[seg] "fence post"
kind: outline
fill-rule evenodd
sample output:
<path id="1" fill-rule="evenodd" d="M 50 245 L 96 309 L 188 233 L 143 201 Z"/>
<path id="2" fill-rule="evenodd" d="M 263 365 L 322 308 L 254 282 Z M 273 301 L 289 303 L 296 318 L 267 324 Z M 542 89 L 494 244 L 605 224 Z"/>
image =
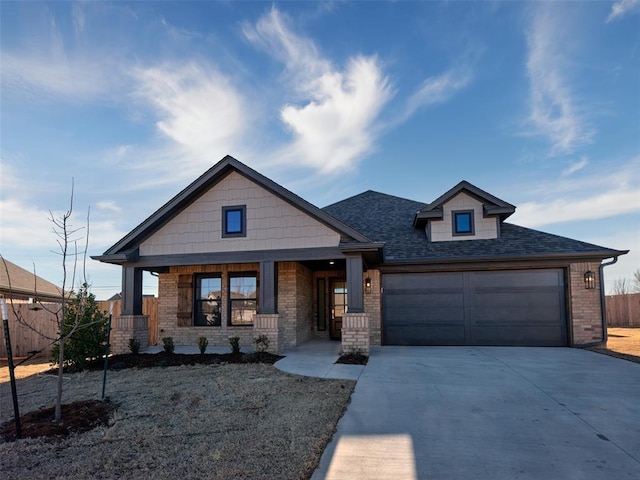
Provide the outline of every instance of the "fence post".
<path id="1" fill-rule="evenodd" d="M 17 396 L 17 392 L 14 367 L 11 347 L 9 327 L 8 324 L 8 314 L 5 296 L 0 294 L 0 299 L 2 307 L 2 316 L 6 346 L 12 394 L 12 398 L 14 410 L 14 415 L 16 430 L 16 438 L 21 439 L 21 424 Z"/>

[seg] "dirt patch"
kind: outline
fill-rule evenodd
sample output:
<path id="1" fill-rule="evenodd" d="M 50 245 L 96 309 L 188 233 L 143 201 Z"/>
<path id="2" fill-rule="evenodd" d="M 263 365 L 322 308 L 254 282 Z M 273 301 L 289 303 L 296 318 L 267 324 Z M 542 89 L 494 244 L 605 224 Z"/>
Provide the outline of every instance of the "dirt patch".
<path id="1" fill-rule="evenodd" d="M 94 400 L 78 401 L 62 406 L 63 422 L 55 422 L 54 407 L 34 411 L 21 416 L 21 438 L 56 437 L 63 437 L 71 434 L 86 432 L 100 426 L 107 426 L 111 415 L 117 406 L 107 399 L 104 401 Z M 3 439 L 7 441 L 16 440 L 16 428 L 15 421 L 11 420 L 0 429 Z"/>
<path id="2" fill-rule="evenodd" d="M 0 443 L 0 470 L 4 479 L 73 477 L 78 479 L 109 478 L 135 479 L 152 477 L 194 479 L 268 478 L 291 479 L 309 478 L 334 431 L 337 422 L 346 407 L 355 382 L 301 377 L 280 372 L 271 365 L 256 363 L 240 364 L 215 363 L 157 368 L 130 368 L 109 371 L 107 393 L 111 403 L 119 405 L 108 422 L 89 431 L 55 439 L 29 439 Z M 38 374 L 17 381 L 21 413 L 52 407 L 55 395 L 56 376 Z M 102 371 L 87 371 L 64 375 L 64 403 L 93 400 L 99 397 L 102 385 Z M 9 382 L 0 384 L 0 421 L 9 421 L 12 412 Z"/>
<path id="3" fill-rule="evenodd" d="M 606 348 L 600 347 L 590 348 L 590 350 L 634 362 L 640 364 L 640 327 L 609 327 L 607 331 L 608 337 Z"/>

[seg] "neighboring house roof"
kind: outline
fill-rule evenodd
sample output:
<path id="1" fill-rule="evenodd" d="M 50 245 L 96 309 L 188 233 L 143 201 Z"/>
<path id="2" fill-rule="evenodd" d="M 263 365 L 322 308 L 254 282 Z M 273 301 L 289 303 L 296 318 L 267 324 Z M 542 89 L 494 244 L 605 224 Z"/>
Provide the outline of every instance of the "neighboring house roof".
<path id="1" fill-rule="evenodd" d="M 494 215 L 498 215 L 502 221 L 507 218 L 515 212 L 516 207 L 490 194 L 466 181 L 462 181 L 432 202 L 422 207 L 415 215 L 413 223 L 415 227 L 423 227 L 428 219 L 442 218 L 443 214 L 443 205 L 460 193 L 465 192 L 483 203 L 483 207 L 485 216 Z"/>
<path id="2" fill-rule="evenodd" d="M 136 249 L 141 243 L 178 214 L 194 201 L 234 170 L 267 190 L 340 234 L 344 243 L 349 244 L 371 243 L 371 240 L 360 232 L 345 224 L 298 196 L 230 156 L 228 155 L 184 189 L 109 249 L 101 256 L 91 256 L 95 259 L 112 263 L 123 263 L 130 260 L 135 260 Z"/>
<path id="3" fill-rule="evenodd" d="M 468 241 L 429 242 L 423 229 L 413 228 L 413 220 L 416 212 L 428 206 L 443 202 L 441 197 L 430 205 L 369 190 L 360 194 L 328 206 L 322 210 L 357 229 L 375 241 L 384 242 L 384 263 L 405 262 L 440 263 L 464 261 L 497 260 L 510 260 L 519 258 L 580 257 L 607 258 L 627 253 L 507 223 L 501 223 L 500 238 Z"/>
<path id="4" fill-rule="evenodd" d="M 61 301 L 61 289 L 54 284 L 15 264 L 3 258 L 0 261 L 0 293 L 10 298 L 25 300 L 31 298 L 42 301 Z"/>

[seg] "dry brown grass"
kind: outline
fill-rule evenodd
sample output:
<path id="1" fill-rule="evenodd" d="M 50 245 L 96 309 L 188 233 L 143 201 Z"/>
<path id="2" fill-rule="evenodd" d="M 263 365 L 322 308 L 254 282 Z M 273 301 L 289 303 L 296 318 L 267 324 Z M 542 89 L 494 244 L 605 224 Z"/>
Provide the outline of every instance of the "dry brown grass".
<path id="1" fill-rule="evenodd" d="M 591 350 L 601 353 L 625 359 L 633 362 L 640 363 L 640 327 L 610 327 L 607 329 L 608 335 L 608 339 L 606 348 L 592 348 Z"/>
<path id="2" fill-rule="evenodd" d="M 355 382 L 309 378 L 282 373 L 269 364 L 223 364 L 110 371 L 107 392 L 110 399 L 119 405 L 109 426 L 59 440 L 29 439 L 0 444 L 0 470 L 4 479 L 69 478 L 79 479 L 208 478 L 293 479 L 308 478 L 314 469 L 347 404 Z M 21 413 L 53 405 L 55 391 L 55 376 L 34 375 L 18 381 Z M 65 376 L 65 402 L 100 397 L 102 372 L 83 372 Z M 0 409 L 3 421 L 9 420 L 12 412 L 9 382 L 0 384 Z"/>

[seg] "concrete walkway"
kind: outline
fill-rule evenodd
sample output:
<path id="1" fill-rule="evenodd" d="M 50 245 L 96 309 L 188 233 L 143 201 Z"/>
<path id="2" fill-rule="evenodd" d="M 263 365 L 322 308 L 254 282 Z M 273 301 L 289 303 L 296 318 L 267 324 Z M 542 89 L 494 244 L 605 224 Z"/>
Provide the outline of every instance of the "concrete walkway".
<path id="1" fill-rule="evenodd" d="M 275 363 L 275 367 L 284 372 L 313 377 L 337 379 L 358 380 L 365 366 L 360 365 L 356 365 L 334 364 L 340 355 L 341 347 L 341 342 L 318 339 L 313 339 L 298 346 L 284 351 L 285 358 Z"/>
<path id="2" fill-rule="evenodd" d="M 368 364 L 362 372 L 348 408 L 312 479 L 492 479 L 640 479 L 640 365 L 583 350 L 562 348 L 471 347 L 374 347 Z"/>

